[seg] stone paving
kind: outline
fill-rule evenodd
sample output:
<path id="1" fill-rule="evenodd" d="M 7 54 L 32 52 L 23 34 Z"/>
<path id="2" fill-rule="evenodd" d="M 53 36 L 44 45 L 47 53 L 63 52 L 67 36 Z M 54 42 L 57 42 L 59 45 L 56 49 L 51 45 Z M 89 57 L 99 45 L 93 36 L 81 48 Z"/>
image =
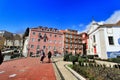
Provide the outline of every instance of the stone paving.
<path id="1" fill-rule="evenodd" d="M 54 69 L 52 63 L 46 63 L 47 59 L 46 58 L 44 63 L 40 63 L 39 59 L 41 58 L 33 58 L 27 57 L 29 58 L 26 58 L 15 60 L 4 62 L 0 65 L 0 80 L 56 80 L 56 75 L 55 77 Z"/>
<path id="2" fill-rule="evenodd" d="M 70 62 L 65 62 L 63 61 L 63 57 L 57 57 L 52 59 L 54 60 L 54 61 L 58 67 L 58 68 L 62 74 L 65 80 L 79 80 L 64 66 L 67 64 L 73 64 Z"/>
<path id="3" fill-rule="evenodd" d="M 65 66 L 67 64 L 72 64 L 71 62 L 67 62 L 63 61 L 63 57 L 53 57 L 52 60 L 53 60 L 52 63 L 47 63 L 47 58 L 45 58 L 44 63 L 40 63 L 39 59 L 40 60 L 39 56 L 38 58 L 32 57 L 34 58 L 28 57 L 28 58 L 24 58 L 15 60 L 6 61 L 1 64 L 3 65 L 0 65 L 0 80 L 78 80 Z M 59 70 L 62 75 L 64 79 L 62 79 L 58 71 L 59 68 Z M 56 68 L 57 65 L 58 69 Z M 80 78 L 80 79 L 83 80 L 83 79 Z M 55 65 L 56 63 L 56 66 Z"/>

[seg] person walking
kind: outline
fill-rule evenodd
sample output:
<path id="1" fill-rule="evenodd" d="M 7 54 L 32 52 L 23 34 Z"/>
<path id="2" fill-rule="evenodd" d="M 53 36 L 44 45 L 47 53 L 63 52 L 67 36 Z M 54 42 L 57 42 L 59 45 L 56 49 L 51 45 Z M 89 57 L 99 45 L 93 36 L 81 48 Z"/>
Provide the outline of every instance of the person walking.
<path id="1" fill-rule="evenodd" d="M 51 61 L 51 58 L 52 54 L 50 50 L 48 53 L 48 63 L 52 62 Z"/>
<path id="2" fill-rule="evenodd" d="M 0 66 L 2 63 L 4 58 L 3 57 L 1 50 L 0 51 Z"/>
<path id="3" fill-rule="evenodd" d="M 44 50 L 41 50 L 41 57 L 40 62 L 41 60 L 42 64 L 45 57 L 45 53 Z"/>

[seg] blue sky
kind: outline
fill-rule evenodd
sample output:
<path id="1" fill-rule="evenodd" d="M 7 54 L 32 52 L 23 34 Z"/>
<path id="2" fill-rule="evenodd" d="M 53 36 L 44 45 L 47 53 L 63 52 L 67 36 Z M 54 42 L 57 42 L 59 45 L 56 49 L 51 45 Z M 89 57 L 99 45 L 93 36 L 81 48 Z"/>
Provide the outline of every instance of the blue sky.
<path id="1" fill-rule="evenodd" d="M 110 17 L 115 11 L 120 10 L 120 0 L 0 0 L 0 30 L 6 30 L 15 33 L 21 33 L 25 31 L 27 27 L 31 27 L 44 26 L 56 28 L 61 29 L 68 29 L 66 28 L 82 31 L 86 29 L 86 25 L 88 25 L 91 21 L 93 16 L 96 21 L 104 21 Z"/>

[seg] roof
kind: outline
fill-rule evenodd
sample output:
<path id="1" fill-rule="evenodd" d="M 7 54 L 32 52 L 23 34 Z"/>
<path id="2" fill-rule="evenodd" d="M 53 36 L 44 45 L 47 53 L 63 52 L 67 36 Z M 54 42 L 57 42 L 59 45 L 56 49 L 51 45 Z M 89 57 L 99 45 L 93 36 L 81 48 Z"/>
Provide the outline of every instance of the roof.
<path id="1" fill-rule="evenodd" d="M 114 26 L 119 26 L 120 28 L 120 20 L 115 24 L 103 24 L 103 26 L 111 27 Z"/>

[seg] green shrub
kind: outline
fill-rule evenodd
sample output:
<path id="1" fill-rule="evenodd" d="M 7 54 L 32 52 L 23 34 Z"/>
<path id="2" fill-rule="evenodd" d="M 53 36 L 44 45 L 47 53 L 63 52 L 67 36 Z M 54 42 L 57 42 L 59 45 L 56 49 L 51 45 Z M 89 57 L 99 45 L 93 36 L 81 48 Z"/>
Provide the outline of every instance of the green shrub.
<path id="1" fill-rule="evenodd" d="M 73 66 L 74 65 L 71 64 L 67 65 L 68 67 L 73 68 Z"/>
<path id="2" fill-rule="evenodd" d="M 63 60 L 66 61 L 70 61 L 69 56 L 73 55 L 71 54 L 67 54 L 69 53 L 65 54 L 64 53 L 64 57 Z"/>
<path id="3" fill-rule="evenodd" d="M 94 59 L 94 55 L 87 55 L 88 59 Z"/>
<path id="4" fill-rule="evenodd" d="M 120 79 L 120 75 L 119 72 L 120 74 L 120 69 L 111 68 L 103 67 L 105 68 L 99 67 L 88 67 L 76 65 L 73 65 L 73 69 L 81 75 L 85 77 L 87 80 L 119 80 Z"/>
<path id="5" fill-rule="evenodd" d="M 119 63 L 120 63 L 120 58 L 110 58 L 112 59 L 108 59 L 108 61 Z"/>
<path id="6" fill-rule="evenodd" d="M 78 60 L 79 64 L 86 62 L 88 62 L 88 58 L 86 57 L 79 57 Z"/>
<path id="7" fill-rule="evenodd" d="M 71 62 L 72 60 L 72 62 L 74 66 L 75 62 L 78 62 L 78 56 L 75 56 L 71 55 L 72 56 L 69 56 Z"/>

